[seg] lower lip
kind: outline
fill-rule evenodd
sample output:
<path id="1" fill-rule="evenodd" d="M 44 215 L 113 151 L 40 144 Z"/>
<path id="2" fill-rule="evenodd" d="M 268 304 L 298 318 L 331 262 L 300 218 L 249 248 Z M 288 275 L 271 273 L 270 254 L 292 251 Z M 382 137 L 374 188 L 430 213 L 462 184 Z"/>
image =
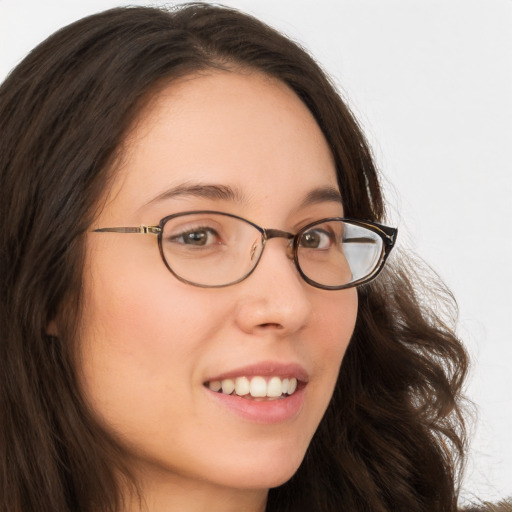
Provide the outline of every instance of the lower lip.
<path id="1" fill-rule="evenodd" d="M 267 401 L 257 401 L 240 397 L 236 395 L 227 395 L 204 388 L 217 403 L 233 412 L 244 419 L 252 422 L 264 424 L 280 423 L 294 418 L 301 412 L 304 402 L 305 390 L 306 386 L 298 388 L 292 395 L 280 399 Z"/>

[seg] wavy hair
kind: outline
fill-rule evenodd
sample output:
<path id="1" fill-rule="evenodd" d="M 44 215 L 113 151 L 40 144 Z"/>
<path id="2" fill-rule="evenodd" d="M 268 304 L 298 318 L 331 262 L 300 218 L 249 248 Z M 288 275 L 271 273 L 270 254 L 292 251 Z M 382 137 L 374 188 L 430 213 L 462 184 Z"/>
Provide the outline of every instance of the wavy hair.
<path id="1" fill-rule="evenodd" d="M 77 381 L 76 329 L 80 316 L 84 240 L 131 125 L 157 91 L 179 77 L 207 69 L 254 69 L 286 83 L 311 111 L 331 147 L 346 216 L 377 221 L 384 219 L 384 205 L 376 168 L 363 132 L 325 74 L 303 48 L 254 18 L 231 9 L 196 2 L 169 10 L 138 7 L 113 9 L 83 19 L 63 29 L 44 41 L 15 68 L 0 88 L 0 362 L 1 368 L 0 509 L 11 512 L 48 511 L 117 512 L 121 505 L 119 474 L 131 478 L 122 462 L 123 450 L 97 423 L 82 398 Z M 457 480 L 463 461 L 465 441 L 460 392 L 467 369 L 466 353 L 453 332 L 454 300 L 431 273 L 420 276 L 416 264 L 403 257 L 395 259 L 376 281 L 359 288 L 359 314 L 330 405 L 296 474 L 287 483 L 269 492 L 267 511 L 452 512 L 457 508 Z M 58 325 L 59 338 L 47 335 L 51 323 Z"/>

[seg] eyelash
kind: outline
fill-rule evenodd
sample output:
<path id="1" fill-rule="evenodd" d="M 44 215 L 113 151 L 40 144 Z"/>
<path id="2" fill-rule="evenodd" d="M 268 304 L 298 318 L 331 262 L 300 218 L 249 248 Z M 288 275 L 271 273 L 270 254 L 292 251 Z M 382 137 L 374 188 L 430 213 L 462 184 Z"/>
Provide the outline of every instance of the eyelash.
<path id="1" fill-rule="evenodd" d="M 219 239 L 219 233 L 214 229 L 210 227 L 204 226 L 198 226 L 193 228 L 184 230 L 177 234 L 173 235 L 168 238 L 169 241 L 174 242 L 180 243 L 183 245 L 192 245 L 203 246 L 203 247 L 207 246 L 212 245 L 207 243 L 203 245 L 191 243 L 191 244 L 186 243 L 186 237 L 195 233 L 202 232 L 206 232 L 207 236 L 207 242 L 210 235 L 212 235 Z M 182 241 L 178 242 L 179 239 L 182 239 Z"/>

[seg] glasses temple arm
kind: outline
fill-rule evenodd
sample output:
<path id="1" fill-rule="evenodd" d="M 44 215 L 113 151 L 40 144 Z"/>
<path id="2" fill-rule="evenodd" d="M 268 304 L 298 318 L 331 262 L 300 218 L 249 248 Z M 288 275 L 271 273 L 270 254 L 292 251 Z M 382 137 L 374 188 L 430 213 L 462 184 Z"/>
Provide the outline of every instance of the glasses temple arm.
<path id="1" fill-rule="evenodd" d="M 138 227 L 117 227 L 99 228 L 92 231 L 95 232 L 108 232 L 127 233 L 131 233 L 148 234 L 146 233 L 158 234 L 161 232 L 161 228 L 158 226 L 150 226 L 142 225 Z"/>

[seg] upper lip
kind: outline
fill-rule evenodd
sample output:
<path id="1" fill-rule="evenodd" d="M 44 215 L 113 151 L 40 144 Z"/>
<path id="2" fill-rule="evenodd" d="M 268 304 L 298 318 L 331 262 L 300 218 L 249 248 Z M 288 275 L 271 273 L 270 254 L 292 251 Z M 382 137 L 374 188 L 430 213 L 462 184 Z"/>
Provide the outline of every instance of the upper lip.
<path id="1" fill-rule="evenodd" d="M 284 378 L 295 378 L 299 381 L 306 383 L 309 381 L 309 376 L 307 371 L 300 365 L 296 363 L 284 363 L 273 361 L 263 361 L 258 363 L 236 368 L 219 374 L 206 379 L 206 382 L 217 381 L 221 381 L 225 379 L 231 379 L 244 376 L 246 377 L 261 376 L 263 377 L 276 376 Z"/>

